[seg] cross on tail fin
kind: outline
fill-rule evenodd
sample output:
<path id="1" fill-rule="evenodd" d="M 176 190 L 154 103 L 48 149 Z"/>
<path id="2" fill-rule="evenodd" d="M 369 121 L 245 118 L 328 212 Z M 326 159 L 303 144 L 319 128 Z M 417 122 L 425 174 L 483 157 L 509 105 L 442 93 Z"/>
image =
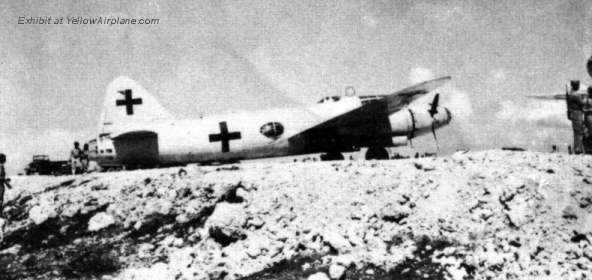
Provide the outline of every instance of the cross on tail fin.
<path id="1" fill-rule="evenodd" d="M 103 108 L 99 125 L 102 131 L 106 132 L 110 131 L 109 126 L 117 126 L 140 122 L 148 122 L 156 120 L 169 119 L 173 118 L 171 114 L 159 103 L 154 96 L 136 82 L 128 77 L 121 76 L 113 80 L 107 87 Z"/>

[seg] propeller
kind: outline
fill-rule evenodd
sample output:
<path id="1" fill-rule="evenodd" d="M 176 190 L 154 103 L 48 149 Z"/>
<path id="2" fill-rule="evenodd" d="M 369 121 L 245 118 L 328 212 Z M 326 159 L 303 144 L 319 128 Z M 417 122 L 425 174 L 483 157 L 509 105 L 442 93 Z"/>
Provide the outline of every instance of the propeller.
<path id="1" fill-rule="evenodd" d="M 436 133 L 435 130 L 436 132 L 435 122 L 432 122 L 432 132 L 435 142 L 438 153 L 439 151 L 439 145 Z"/>
<path id="2" fill-rule="evenodd" d="M 410 147 L 413 148 L 413 144 L 412 139 L 414 138 L 416 129 L 416 123 L 415 116 L 414 112 L 410 109 L 408 109 L 409 114 L 411 118 L 412 126 L 411 130 L 408 136 L 407 135 Z"/>
<path id="3" fill-rule="evenodd" d="M 438 153 L 439 151 L 439 146 L 437 137 L 436 132 L 436 120 L 434 119 L 434 115 L 438 113 L 437 109 L 439 101 L 439 93 L 436 93 L 433 100 L 430 104 L 430 108 L 428 111 L 433 120 L 432 123 L 431 128 L 432 134 L 434 138 L 436 145 Z"/>
<path id="4" fill-rule="evenodd" d="M 439 101 L 439 93 L 436 93 L 433 100 L 430 104 L 431 105 L 429 110 L 427 111 L 429 112 L 431 117 L 433 118 L 436 113 L 438 112 L 437 109 Z"/>

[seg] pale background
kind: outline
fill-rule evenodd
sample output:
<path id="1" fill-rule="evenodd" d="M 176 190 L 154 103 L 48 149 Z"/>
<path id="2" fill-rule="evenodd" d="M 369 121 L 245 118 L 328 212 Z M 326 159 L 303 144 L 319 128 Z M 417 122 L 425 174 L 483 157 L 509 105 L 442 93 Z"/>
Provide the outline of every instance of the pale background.
<path id="1" fill-rule="evenodd" d="M 453 123 L 439 132 L 441 153 L 449 153 L 458 149 L 485 149 L 511 145 L 547 152 L 554 143 L 564 150 L 572 137 L 563 102 L 528 101 L 524 95 L 563 93 L 567 79 L 580 79 L 589 82 L 584 65 L 589 56 L 592 39 L 592 3 L 587 1 L 258 1 L 137 1 L 129 4 L 118 1 L 13 1 L 1 0 L 0 5 L 0 151 L 8 155 L 8 172 L 20 171 L 35 153 L 49 154 L 53 159 L 66 158 L 72 141 L 87 141 L 94 134 L 106 85 L 117 76 L 126 75 L 138 81 L 178 117 L 191 117 L 231 110 L 248 110 L 276 106 L 294 106 L 315 102 L 323 96 L 341 94 L 346 85 L 354 86 L 358 94 L 385 94 L 431 77 L 451 75 L 454 81 L 440 91 L 455 115 Z M 96 16 L 155 17 L 160 19 L 160 24 L 147 26 L 61 25 L 17 25 L 18 16 Z M 415 141 L 417 151 L 435 151 L 435 146 L 430 136 Z"/>

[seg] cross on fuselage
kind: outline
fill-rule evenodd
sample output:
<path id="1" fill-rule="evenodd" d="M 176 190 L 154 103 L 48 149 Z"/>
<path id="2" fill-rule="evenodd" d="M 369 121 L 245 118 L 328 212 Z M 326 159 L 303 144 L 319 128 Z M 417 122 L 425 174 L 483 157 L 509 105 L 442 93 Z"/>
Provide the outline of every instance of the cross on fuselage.
<path id="1" fill-rule="evenodd" d="M 222 146 L 221 148 L 223 153 L 229 152 L 229 142 L 230 140 L 241 139 L 241 133 L 239 132 L 229 132 L 227 127 L 227 123 L 224 121 L 219 123 L 220 133 L 218 134 L 210 134 L 209 137 L 209 141 L 212 142 L 216 142 L 220 141 Z"/>
<path id="2" fill-rule="evenodd" d="M 140 98 L 132 98 L 132 91 L 131 89 L 127 89 L 122 91 L 118 91 L 120 94 L 124 95 L 125 99 L 121 100 L 116 100 L 116 106 L 126 106 L 126 114 L 129 115 L 133 115 L 134 111 L 133 110 L 133 106 L 142 104 L 142 99 Z"/>

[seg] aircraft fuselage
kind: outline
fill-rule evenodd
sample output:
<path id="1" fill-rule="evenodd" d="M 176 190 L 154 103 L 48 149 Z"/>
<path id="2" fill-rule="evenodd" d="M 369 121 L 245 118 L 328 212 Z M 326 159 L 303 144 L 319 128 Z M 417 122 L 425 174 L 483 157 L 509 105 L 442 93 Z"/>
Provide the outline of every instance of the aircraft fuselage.
<path id="1" fill-rule="evenodd" d="M 338 131 L 329 131 L 321 136 L 326 141 L 319 145 L 310 144 L 317 139 L 295 141 L 291 137 L 319 123 L 319 119 L 328 120 L 358 107 L 362 104 L 358 97 L 345 97 L 335 101 L 320 103 L 309 107 L 281 108 L 207 116 L 199 119 L 158 121 L 146 123 L 135 123 L 119 129 L 130 132 L 119 133 L 113 140 L 118 158 L 124 163 L 132 165 L 136 164 L 149 165 L 169 165 L 196 162 L 224 162 L 236 160 L 304 154 L 325 151 L 335 148 L 341 151 L 354 150 L 362 143 L 355 143 L 359 137 L 354 137 L 356 131 L 345 128 Z M 414 137 L 429 130 L 434 122 L 437 127 L 448 123 L 451 114 L 444 109 L 433 117 L 424 112 L 415 112 L 411 110 L 402 110 L 384 118 L 389 128 L 387 132 L 371 137 L 385 139 L 386 146 L 401 145 L 400 141 L 392 141 L 393 137 Z M 330 141 L 335 141 L 335 147 Z"/>

